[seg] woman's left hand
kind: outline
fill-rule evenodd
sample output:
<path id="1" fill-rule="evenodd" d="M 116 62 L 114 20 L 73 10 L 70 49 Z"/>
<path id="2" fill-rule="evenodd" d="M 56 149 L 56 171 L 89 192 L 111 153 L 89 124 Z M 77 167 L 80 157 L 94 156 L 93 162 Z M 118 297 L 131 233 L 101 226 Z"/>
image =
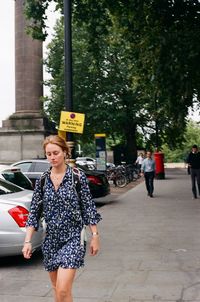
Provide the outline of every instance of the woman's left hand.
<path id="1" fill-rule="evenodd" d="M 91 256 L 95 256 L 98 252 L 100 248 L 99 236 L 93 236 L 90 243 L 90 254 Z"/>

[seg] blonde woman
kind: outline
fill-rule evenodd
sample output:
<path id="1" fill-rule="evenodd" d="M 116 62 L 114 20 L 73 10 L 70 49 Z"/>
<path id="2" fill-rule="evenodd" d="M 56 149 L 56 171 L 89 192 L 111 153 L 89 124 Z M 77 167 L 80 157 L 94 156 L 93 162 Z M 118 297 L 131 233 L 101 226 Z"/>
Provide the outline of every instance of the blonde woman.
<path id="1" fill-rule="evenodd" d="M 24 245 L 22 252 L 25 258 L 28 259 L 32 256 L 32 249 L 31 240 L 34 233 L 38 228 L 40 207 L 40 202 L 42 199 L 44 218 L 47 226 L 46 231 L 46 235 L 42 247 L 44 267 L 48 271 L 54 292 L 56 302 L 72 302 L 72 286 L 77 269 L 84 265 L 84 259 L 86 246 L 81 241 L 81 232 L 83 224 L 88 225 L 91 231 L 90 253 L 92 256 L 96 255 L 99 249 L 99 236 L 97 228 L 97 224 L 101 219 L 100 215 L 97 213 L 94 201 L 92 199 L 85 174 L 81 170 L 79 175 L 80 191 L 78 195 L 74 183 L 74 173 L 71 167 L 66 164 L 66 158 L 69 158 L 69 149 L 65 141 L 58 136 L 49 136 L 44 141 L 43 145 L 46 156 L 51 165 L 50 169 L 43 174 L 42 178 L 46 180 L 43 188 L 41 184 L 41 180 L 37 180 L 31 204 L 30 212 L 27 223 L 27 227 Z"/>

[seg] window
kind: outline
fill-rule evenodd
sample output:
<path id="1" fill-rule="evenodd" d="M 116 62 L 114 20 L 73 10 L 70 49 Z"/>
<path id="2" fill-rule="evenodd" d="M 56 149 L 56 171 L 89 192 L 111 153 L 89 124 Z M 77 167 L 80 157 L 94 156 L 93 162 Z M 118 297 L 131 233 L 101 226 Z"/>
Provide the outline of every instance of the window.
<path id="1" fill-rule="evenodd" d="M 31 162 L 23 162 L 25 163 L 20 163 L 15 165 L 15 166 L 20 168 L 22 172 L 28 172 L 32 164 Z"/>
<path id="2" fill-rule="evenodd" d="M 15 171 L 6 171 L 1 173 L 5 180 L 6 180 L 21 187 L 25 189 L 32 190 L 33 190 L 33 188 L 31 182 L 26 178 L 28 177 L 24 176 L 20 171 L 13 172 Z"/>
<path id="3" fill-rule="evenodd" d="M 34 168 L 34 172 L 45 172 L 50 166 L 51 165 L 47 162 L 36 162 Z"/>
<path id="4" fill-rule="evenodd" d="M 18 187 L 13 184 L 9 183 L 7 183 L 4 181 L 0 179 L 0 195 L 4 195 L 6 194 L 18 192 L 23 191 L 22 189 Z"/>

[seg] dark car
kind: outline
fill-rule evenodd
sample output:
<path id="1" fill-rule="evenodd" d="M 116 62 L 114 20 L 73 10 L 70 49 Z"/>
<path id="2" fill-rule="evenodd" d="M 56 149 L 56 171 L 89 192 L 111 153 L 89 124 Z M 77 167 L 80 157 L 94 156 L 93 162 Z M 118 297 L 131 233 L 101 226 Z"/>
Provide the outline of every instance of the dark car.
<path id="1" fill-rule="evenodd" d="M 95 170 L 91 170 L 87 169 L 87 164 L 86 167 L 82 165 L 80 166 L 77 164 L 78 169 L 82 170 L 85 174 L 89 182 L 89 185 L 91 193 L 94 199 L 95 198 L 101 197 L 105 196 L 110 193 L 110 187 L 106 174 L 102 171 Z"/>
<path id="2" fill-rule="evenodd" d="M 77 167 L 85 173 L 88 180 L 89 185 L 91 193 L 93 198 L 97 198 L 105 196 L 109 194 L 110 192 L 110 186 L 109 184 L 105 173 L 101 171 L 93 170 L 88 170 L 86 167 L 77 165 Z M 25 160 L 14 163 L 12 166 L 17 167 L 19 167 L 24 174 L 30 179 L 34 187 L 37 179 L 40 178 L 41 174 L 45 171 L 50 167 L 50 165 L 48 161 L 44 159 L 35 159 L 31 160 Z"/>

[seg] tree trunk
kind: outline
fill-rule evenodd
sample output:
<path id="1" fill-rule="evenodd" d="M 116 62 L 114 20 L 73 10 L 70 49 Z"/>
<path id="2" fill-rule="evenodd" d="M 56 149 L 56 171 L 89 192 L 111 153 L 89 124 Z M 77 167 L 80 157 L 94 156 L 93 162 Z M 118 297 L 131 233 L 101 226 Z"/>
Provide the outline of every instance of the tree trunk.
<path id="1" fill-rule="evenodd" d="M 135 161 L 137 157 L 137 152 L 136 135 L 136 124 L 130 125 L 130 123 L 128 128 L 127 126 L 127 131 L 125 133 L 126 140 L 125 151 L 126 151 L 125 153 L 126 163 L 129 164 L 133 164 Z"/>

